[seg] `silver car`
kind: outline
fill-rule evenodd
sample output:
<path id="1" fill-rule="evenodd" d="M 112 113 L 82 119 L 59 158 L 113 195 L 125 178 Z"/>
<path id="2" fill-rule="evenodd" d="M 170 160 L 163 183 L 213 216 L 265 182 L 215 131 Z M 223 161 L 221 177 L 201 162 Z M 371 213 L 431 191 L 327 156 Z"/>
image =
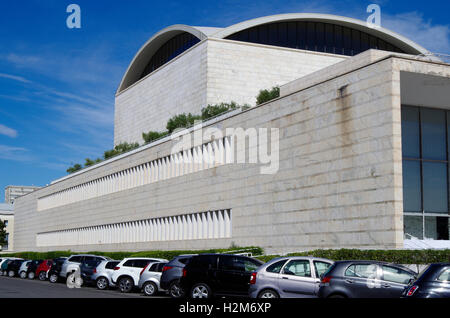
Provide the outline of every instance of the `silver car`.
<path id="1" fill-rule="evenodd" d="M 140 279 L 138 285 L 139 289 L 143 291 L 146 296 L 153 296 L 160 292 L 166 292 L 160 286 L 160 282 L 162 274 L 163 267 L 168 263 L 166 262 L 154 262 L 149 264 L 141 271 Z"/>
<path id="2" fill-rule="evenodd" d="M 96 282 L 96 285 L 99 290 L 104 290 L 110 287 L 114 287 L 115 286 L 112 281 L 111 278 L 112 273 L 114 272 L 114 268 L 120 263 L 120 261 L 112 260 L 103 260 L 96 268 L 93 275 L 91 276 L 91 280 Z"/>
<path id="3" fill-rule="evenodd" d="M 261 266 L 252 274 L 250 282 L 249 295 L 252 298 L 316 298 L 319 289 L 320 277 L 334 262 L 328 259 L 309 257 L 280 257 L 272 260 Z"/>

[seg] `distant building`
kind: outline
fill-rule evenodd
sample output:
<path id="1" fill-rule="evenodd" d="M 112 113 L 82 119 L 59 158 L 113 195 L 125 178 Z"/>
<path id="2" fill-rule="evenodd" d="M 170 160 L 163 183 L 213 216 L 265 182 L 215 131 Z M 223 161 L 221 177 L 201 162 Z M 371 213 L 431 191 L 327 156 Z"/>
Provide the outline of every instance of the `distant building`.
<path id="1" fill-rule="evenodd" d="M 7 244 L 2 245 L 0 244 L 1 248 L 0 249 L 2 251 L 12 251 L 13 249 L 14 224 L 14 216 L 13 205 L 11 204 L 4 203 L 0 203 L 0 220 L 4 222 L 5 222 L 7 235 Z"/>
<path id="2" fill-rule="evenodd" d="M 32 186 L 7 186 L 5 189 L 5 202 L 11 204 L 13 204 L 16 198 L 25 195 L 34 191 L 38 189 L 40 189 L 40 187 Z"/>

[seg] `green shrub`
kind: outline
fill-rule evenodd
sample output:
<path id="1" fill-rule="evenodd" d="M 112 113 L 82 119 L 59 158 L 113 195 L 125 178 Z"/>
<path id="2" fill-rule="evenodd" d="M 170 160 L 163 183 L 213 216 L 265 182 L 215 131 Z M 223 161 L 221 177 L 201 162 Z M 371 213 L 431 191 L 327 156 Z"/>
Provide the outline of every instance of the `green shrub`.
<path id="1" fill-rule="evenodd" d="M 156 140 L 166 136 L 168 135 L 168 132 L 159 132 L 151 131 L 147 133 L 143 133 L 142 136 L 146 144 L 150 143 Z"/>
<path id="2" fill-rule="evenodd" d="M 90 158 L 86 158 L 85 161 L 84 167 L 85 165 L 85 167 L 89 167 L 101 162 L 103 160 L 99 158 L 95 160 L 91 160 Z"/>
<path id="3" fill-rule="evenodd" d="M 234 102 L 230 102 L 232 103 L 224 103 L 213 105 L 209 105 L 206 107 L 202 109 L 202 114 L 201 116 L 203 121 L 205 121 L 209 119 L 217 116 L 226 112 L 237 109 L 239 106 Z"/>
<path id="4" fill-rule="evenodd" d="M 289 256 L 311 256 L 327 258 L 335 261 L 342 260 L 373 260 L 405 264 L 426 264 L 440 262 L 450 262 L 450 250 L 373 250 L 345 249 L 334 250 L 329 249 L 323 250 L 315 250 L 307 252 L 295 253 L 289 254 Z"/>
<path id="5" fill-rule="evenodd" d="M 71 167 L 70 166 L 67 170 L 66 169 L 67 173 L 71 174 L 81 170 L 84 168 L 79 164 L 76 164 Z"/>
<path id="6" fill-rule="evenodd" d="M 139 143 L 132 143 L 130 144 L 126 142 L 115 146 L 115 148 L 111 150 L 109 150 L 104 152 L 104 159 L 106 160 L 116 156 L 130 151 L 135 149 L 139 147 Z"/>
<path id="7" fill-rule="evenodd" d="M 276 87 L 274 87 L 270 90 L 264 89 L 266 90 L 261 90 L 256 98 L 257 98 L 257 100 L 256 105 L 260 105 L 276 98 L 280 97 L 280 89 L 277 85 Z"/>
<path id="8" fill-rule="evenodd" d="M 201 116 L 197 115 L 194 115 L 190 113 L 188 114 L 182 113 L 184 114 L 177 115 L 171 118 L 167 123 L 166 128 L 169 134 L 173 133 L 176 129 L 181 128 L 186 128 L 192 126 L 196 120 L 202 120 Z"/>

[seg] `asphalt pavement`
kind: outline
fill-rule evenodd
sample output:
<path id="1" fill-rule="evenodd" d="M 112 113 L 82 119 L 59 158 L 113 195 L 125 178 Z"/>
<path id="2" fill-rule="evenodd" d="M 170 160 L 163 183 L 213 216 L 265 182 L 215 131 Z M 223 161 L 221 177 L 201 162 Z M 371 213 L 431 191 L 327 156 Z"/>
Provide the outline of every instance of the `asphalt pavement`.
<path id="1" fill-rule="evenodd" d="M 103 291 L 99 290 L 94 287 L 69 288 L 63 283 L 57 283 L 53 284 L 48 281 L 44 281 L 15 278 L 0 276 L 0 299 L 7 298 L 139 298 L 145 298 L 142 293 L 138 291 L 126 294 L 120 292 L 115 289 L 107 290 Z M 151 298 L 167 298 L 166 296 L 162 295 Z"/>

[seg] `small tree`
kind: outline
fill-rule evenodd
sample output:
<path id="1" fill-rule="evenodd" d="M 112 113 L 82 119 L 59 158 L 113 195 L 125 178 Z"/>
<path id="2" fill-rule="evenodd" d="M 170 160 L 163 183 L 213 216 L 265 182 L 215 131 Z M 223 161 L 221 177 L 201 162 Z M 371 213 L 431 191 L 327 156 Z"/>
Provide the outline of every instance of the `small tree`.
<path id="1" fill-rule="evenodd" d="M 201 120 L 202 116 L 196 115 L 190 114 L 192 113 L 187 114 L 183 113 L 184 114 L 177 115 L 173 117 L 167 122 L 167 126 L 166 127 L 168 131 L 169 134 L 173 133 L 176 129 L 181 128 L 186 128 L 192 126 L 196 120 Z"/>
<path id="2" fill-rule="evenodd" d="M 147 133 L 143 133 L 142 136 L 146 144 L 166 136 L 168 135 L 168 132 L 159 132 L 151 131 Z"/>
<path id="3" fill-rule="evenodd" d="M 280 95 L 280 89 L 277 85 L 276 87 L 274 87 L 270 90 L 261 90 L 256 98 L 257 98 L 257 100 L 256 104 L 259 105 L 260 105 L 274 99 L 279 97 Z"/>
<path id="4" fill-rule="evenodd" d="M 130 144 L 126 142 L 115 146 L 115 148 L 111 150 L 109 150 L 104 152 L 104 159 L 106 160 L 113 157 L 127 152 L 135 149 L 139 147 L 139 143 L 132 143 Z"/>
<path id="5" fill-rule="evenodd" d="M 84 167 L 85 165 L 85 167 L 89 167 L 101 162 L 103 160 L 99 158 L 95 160 L 91 160 L 90 158 L 86 158 L 85 161 Z"/>
<path id="6" fill-rule="evenodd" d="M 234 102 L 230 102 L 232 103 L 224 103 L 213 105 L 209 105 L 206 107 L 202 109 L 202 120 L 207 120 L 211 118 L 215 117 L 221 114 L 238 108 L 238 105 Z"/>
<path id="7" fill-rule="evenodd" d="M 5 245 L 9 242 L 6 241 L 7 234 L 6 230 L 6 226 L 4 222 L 5 221 L 0 220 L 0 245 Z"/>
<path id="8" fill-rule="evenodd" d="M 83 167 L 79 164 L 75 164 L 75 165 L 67 169 L 67 172 L 70 174 L 74 173 L 78 171 L 82 170 Z"/>

